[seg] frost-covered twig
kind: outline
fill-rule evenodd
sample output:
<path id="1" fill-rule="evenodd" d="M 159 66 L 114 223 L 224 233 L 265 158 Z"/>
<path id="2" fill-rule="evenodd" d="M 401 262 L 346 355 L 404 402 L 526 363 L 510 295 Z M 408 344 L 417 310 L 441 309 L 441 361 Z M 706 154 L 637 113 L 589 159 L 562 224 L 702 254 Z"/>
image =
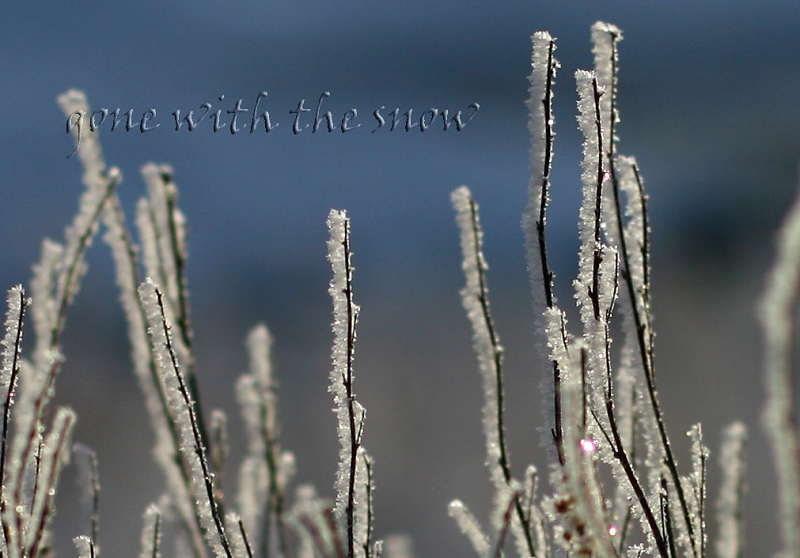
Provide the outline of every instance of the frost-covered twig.
<path id="1" fill-rule="evenodd" d="M 540 304 L 534 304 L 534 315 L 543 317 L 546 309 L 552 311 L 556 306 L 554 287 L 555 274 L 550 266 L 547 250 L 546 234 L 547 209 L 550 199 L 550 179 L 552 166 L 554 139 L 553 87 L 559 63 L 554 57 L 555 40 L 548 32 L 540 31 L 532 36 L 533 43 L 528 106 L 529 112 L 529 130 L 532 139 L 531 158 L 531 179 L 528 190 L 528 204 L 522 218 L 522 227 L 526 236 L 527 262 L 532 284 L 533 299 L 537 302 L 544 293 L 544 307 Z M 553 377 L 552 386 L 553 408 L 553 423 L 551 431 L 559 461 L 562 465 L 564 457 L 560 383 L 563 373 L 556 361 L 552 361 Z M 541 319 L 540 330 L 546 331 L 544 318 Z"/>
<path id="2" fill-rule="evenodd" d="M 744 545 L 743 519 L 744 463 L 744 447 L 747 435 L 747 430 L 741 422 L 735 422 L 724 430 L 722 446 L 719 455 L 719 461 L 722 474 L 722 483 L 717 504 L 718 534 L 716 545 L 716 551 L 719 558 L 742 558 Z"/>
<path id="3" fill-rule="evenodd" d="M 240 467 L 238 502 L 242 519 L 252 537 L 254 546 L 260 546 L 261 557 L 270 557 L 272 547 L 284 557 L 289 555 L 284 523 L 284 490 L 293 472 L 294 456 L 289 452 L 280 452 L 277 414 L 277 385 L 273 375 L 271 356 L 272 337 L 264 324 L 259 324 L 248 334 L 247 343 L 250 360 L 249 372 L 241 377 L 237 384 L 237 392 L 248 434 L 248 452 Z"/>
<path id="4" fill-rule="evenodd" d="M 89 532 L 87 536 L 91 554 L 93 558 L 99 555 L 98 543 L 99 525 L 99 501 L 100 491 L 98 458 L 95 452 L 87 446 L 76 442 L 72 451 L 76 458 L 75 462 L 78 468 L 80 482 L 84 491 L 82 504 L 88 508 L 89 518 Z"/>
<path id="5" fill-rule="evenodd" d="M 365 410 L 356 399 L 353 387 L 353 364 L 359 307 L 353 302 L 352 272 L 349 219 L 344 211 L 331 210 L 328 219 L 330 237 L 328 244 L 328 256 L 333 272 L 333 277 L 329 289 L 333 304 L 333 325 L 334 339 L 332 351 L 333 366 L 330 377 L 331 382 L 329 390 L 334 396 L 337 429 L 340 445 L 340 457 L 336 480 L 336 501 L 334 509 L 335 516 L 345 530 L 347 558 L 362 556 L 370 558 L 370 490 L 362 490 L 372 481 L 366 465 L 372 461 L 367 457 L 359 458 L 364 451 L 361 445 L 364 422 Z"/>
<path id="6" fill-rule="evenodd" d="M 163 284 L 165 305 L 168 318 L 177 325 L 178 334 L 175 338 L 176 351 L 180 357 L 190 395 L 193 402 L 195 414 L 198 418 L 199 433 L 205 445 L 210 446 L 209 437 L 203 416 L 193 346 L 193 333 L 190 319 L 188 285 L 185 270 L 188 258 L 185 217 L 177 206 L 178 190 L 173 178 L 173 169 L 168 165 L 157 165 L 149 163 L 140 170 L 148 188 L 148 197 L 141 200 L 137 208 L 140 214 L 137 221 L 142 237 L 144 260 L 148 275 Z"/>
<path id="7" fill-rule="evenodd" d="M 157 506 L 151 504 L 147 509 L 144 515 L 144 525 L 141 536 L 141 549 L 140 558 L 160 558 L 161 519 L 161 513 Z"/>
<path id="8" fill-rule="evenodd" d="M 226 534 L 213 483 L 213 476 L 210 469 L 193 402 L 172 343 L 171 327 L 165 315 L 164 296 L 155 284 L 148 278 L 140 288 L 141 301 L 147 315 L 152 344 L 173 416 L 180 432 L 181 440 L 181 454 L 191 473 L 191 480 L 198 517 L 205 538 L 217 557 L 233 558 L 232 551 Z"/>
<path id="9" fill-rule="evenodd" d="M 495 508 L 502 507 L 500 495 L 509 490 L 513 495 L 511 500 L 515 514 L 511 522 L 513 532 L 530 556 L 536 556 L 529 518 L 525 515 L 516 491 L 512 487 L 513 481 L 505 438 L 503 374 L 503 351 L 491 316 L 485 272 L 487 268 L 482 247 L 482 232 L 479 221 L 477 206 L 467 188 L 463 186 L 452 193 L 451 200 L 457 214 L 456 219 L 461 233 L 462 268 L 466 278 L 466 285 L 462 291 L 462 302 L 472 326 L 474 346 L 483 380 L 484 403 L 483 410 L 483 429 L 486 442 L 487 462 L 497 498 Z"/>
<path id="10" fill-rule="evenodd" d="M 8 308 L 5 323 L 5 335 L 2 342 L 3 352 L 2 371 L 0 371 L 0 387 L 3 403 L 2 439 L 0 439 L 0 478 L 3 482 L 0 486 L 0 506 L 5 507 L 6 499 L 6 491 L 5 474 L 11 414 L 20 367 L 22 347 L 23 320 L 26 308 L 30 303 L 22 286 L 18 285 L 9 290 L 7 297 Z M 5 532 L 5 540 L 9 539 L 9 534 Z M 3 528 L 7 529 L 7 525 L 3 521 Z"/>
<path id="11" fill-rule="evenodd" d="M 760 315 L 765 342 L 764 382 L 767 398 L 762 417 L 763 427 L 770 441 L 778 480 L 778 497 L 782 547 L 780 558 L 800 557 L 800 438 L 793 379 L 794 345 L 796 311 L 800 297 L 800 195 L 798 195 L 783 224 L 777 240 L 777 252 L 776 261 L 769 276 L 765 294 L 760 307 Z"/>
<path id="12" fill-rule="evenodd" d="M 657 441 L 677 496 L 681 521 L 676 527 L 685 531 L 693 554 L 698 557 L 701 545 L 691 515 L 690 506 L 681 483 L 676 460 L 673 453 L 657 394 L 654 368 L 652 320 L 650 306 L 649 262 L 649 245 L 646 201 L 638 168 L 633 160 L 617 157 L 615 127 L 620 118 L 616 104 L 618 49 L 617 43 L 622 39 L 622 33 L 617 27 L 598 21 L 592 28 L 594 47 L 596 80 L 604 90 L 598 101 L 598 123 L 607 136 L 600 151 L 612 187 L 613 201 L 613 212 L 616 219 L 617 231 L 612 235 L 620 242 L 621 274 L 632 306 L 641 363 L 643 368 L 650 409 L 657 432 Z M 623 211 L 620 194 L 623 190 L 628 197 L 628 212 Z M 622 216 L 631 215 L 630 226 L 626 227 Z M 634 173 L 625 180 L 621 177 L 626 171 Z M 640 208 L 633 205 L 638 201 Z"/>

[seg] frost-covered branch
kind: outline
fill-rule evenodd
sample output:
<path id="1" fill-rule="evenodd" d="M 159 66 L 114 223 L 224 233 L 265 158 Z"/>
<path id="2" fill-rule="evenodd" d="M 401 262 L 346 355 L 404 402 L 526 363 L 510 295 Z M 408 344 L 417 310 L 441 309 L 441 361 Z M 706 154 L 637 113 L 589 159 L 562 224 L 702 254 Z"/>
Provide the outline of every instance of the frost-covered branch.
<path id="1" fill-rule="evenodd" d="M 347 558 L 362 557 L 369 558 L 370 540 L 369 525 L 371 524 L 370 489 L 365 492 L 362 487 L 372 482 L 366 465 L 372 461 L 366 457 L 359 459 L 363 451 L 361 444 L 364 422 L 365 410 L 356 399 L 353 384 L 353 364 L 359 307 L 353 302 L 352 272 L 349 219 L 344 211 L 331 210 L 327 221 L 330 234 L 328 245 L 328 259 L 332 267 L 333 277 L 329 289 L 333 304 L 333 328 L 334 335 L 330 391 L 334 396 L 337 429 L 340 445 L 340 457 L 336 480 L 336 501 L 333 513 L 346 532 Z"/>
<path id="2" fill-rule="evenodd" d="M 778 236 L 776 261 L 769 275 L 765 294 L 760 307 L 760 316 L 765 342 L 764 381 L 767 398 L 762 417 L 762 424 L 771 444 L 778 482 L 778 496 L 782 545 L 781 558 L 800 556 L 800 426 L 797 419 L 793 377 L 793 365 L 796 361 L 794 351 L 794 339 L 796 331 L 796 312 L 800 298 L 800 194 L 790 209 Z"/>
<path id="3" fill-rule="evenodd" d="M 198 518 L 203 529 L 205 538 L 217 557 L 233 558 L 232 551 L 226 534 L 213 483 L 213 479 L 207 457 L 193 403 L 172 342 L 171 326 L 166 317 L 163 294 L 149 278 L 142 285 L 139 290 L 143 308 L 147 315 L 153 349 L 174 419 L 179 429 L 181 438 L 181 454 L 190 472 Z"/>
<path id="4" fill-rule="evenodd" d="M 462 293 L 462 302 L 472 326 L 474 346 L 483 380 L 484 403 L 483 410 L 483 429 L 486 442 L 487 462 L 497 498 L 495 508 L 502 508 L 501 495 L 508 491 L 514 494 L 511 498 L 515 515 L 511 524 L 519 544 L 523 544 L 530 556 L 536 556 L 529 519 L 524 513 L 515 489 L 508 457 L 505 436 L 503 377 L 503 351 L 491 315 L 485 274 L 487 267 L 482 248 L 482 232 L 479 221 L 477 206 L 467 188 L 463 186 L 452 193 L 451 200 L 457 214 L 456 219 L 461 234 L 462 268 L 467 281 Z"/>
<path id="5" fill-rule="evenodd" d="M 278 552 L 282 556 L 289 556 L 284 523 L 284 497 L 285 489 L 293 473 L 294 458 L 291 452 L 280 452 L 277 412 L 277 384 L 273 375 L 271 356 L 272 339 L 265 325 L 259 324 L 248 334 L 247 345 L 250 358 L 249 372 L 241 377 L 237 384 L 237 392 L 248 434 L 248 451 L 240 469 L 238 501 L 242 520 L 252 538 L 253 545 L 261 548 L 261 556 L 266 557 Z"/>
<path id="6" fill-rule="evenodd" d="M 544 294 L 544 305 L 534 302 L 534 311 L 539 321 L 539 331 L 546 331 L 544 312 L 556 309 L 554 286 L 555 274 L 549 263 L 546 238 L 547 207 L 549 206 L 554 139 L 553 87 L 559 63 L 554 57 L 555 40 L 548 32 L 540 31 L 532 36 L 533 43 L 528 106 L 529 112 L 529 130 L 532 139 L 531 156 L 531 179 L 528 190 L 528 204 L 522 217 L 522 227 L 526 237 L 527 263 L 532 285 L 533 299 L 538 302 Z M 553 422 L 551 431 L 559 461 L 563 465 L 564 457 L 561 400 L 561 381 L 563 373 L 554 359 L 551 363 L 552 371 Z"/>
<path id="7" fill-rule="evenodd" d="M 735 422 L 724 430 L 722 446 L 719 455 L 720 469 L 722 473 L 722 483 L 717 504 L 718 536 L 716 543 L 716 551 L 719 558 L 742 558 L 744 545 L 743 516 L 744 469 L 745 469 L 744 455 L 747 431 L 744 425 L 739 422 Z"/>

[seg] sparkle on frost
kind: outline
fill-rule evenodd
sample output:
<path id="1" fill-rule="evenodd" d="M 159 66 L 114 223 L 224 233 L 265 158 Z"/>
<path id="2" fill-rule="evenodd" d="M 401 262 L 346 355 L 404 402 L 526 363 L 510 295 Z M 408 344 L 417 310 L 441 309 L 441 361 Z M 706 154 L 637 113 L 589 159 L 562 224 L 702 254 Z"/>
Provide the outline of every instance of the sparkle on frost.
<path id="1" fill-rule="evenodd" d="M 593 453 L 596 449 L 596 445 L 594 441 L 590 439 L 581 439 L 580 444 L 582 451 L 588 453 Z"/>

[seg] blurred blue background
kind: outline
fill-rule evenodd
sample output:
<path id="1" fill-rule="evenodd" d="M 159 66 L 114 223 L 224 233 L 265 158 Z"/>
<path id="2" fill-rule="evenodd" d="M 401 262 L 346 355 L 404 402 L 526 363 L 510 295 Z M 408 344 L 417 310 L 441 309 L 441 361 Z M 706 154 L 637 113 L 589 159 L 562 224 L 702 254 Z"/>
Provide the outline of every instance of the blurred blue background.
<path id="1" fill-rule="evenodd" d="M 467 183 L 481 205 L 495 314 L 507 351 L 512 465 L 519 475 L 529 460 L 546 467 L 538 429 L 544 413 L 531 341 L 534 335 L 520 221 L 528 179 L 527 87 L 531 33 L 542 28 L 557 37 L 556 142 L 550 239 L 564 306 L 576 267 L 580 142 L 575 122 L 574 69 L 592 67 L 589 27 L 598 19 L 617 24 L 625 33 L 620 48 L 620 152 L 637 156 L 651 197 L 658 376 L 667 419 L 684 466 L 689 465 L 682 433 L 701 419 L 713 452 L 723 425 L 738 417 L 748 422 L 752 436 L 747 518 L 750 554 L 767 556 L 775 546 L 773 474 L 757 418 L 761 406 L 760 343 L 753 312 L 772 253 L 770 238 L 795 190 L 800 149 L 800 11 L 796 2 L 518 2 L 237 2 L 203 2 L 89 2 L 5 5 L 0 23 L 0 64 L 5 100 L 0 129 L 2 193 L 0 208 L 0 277 L 4 288 L 29 279 L 43 236 L 61 239 L 82 191 L 80 166 L 54 98 L 72 86 L 86 92 L 92 107 L 140 114 L 154 107 L 160 128 L 144 133 L 100 126 L 104 154 L 126 177 L 118 191 L 129 212 L 144 189 L 138 170 L 147 161 L 172 164 L 190 229 L 189 277 L 204 404 L 229 410 L 233 444 L 241 447 L 232 384 L 246 363 L 242 341 L 254 322 L 267 321 L 276 339 L 275 358 L 281 386 L 284 446 L 297 452 L 298 482 L 311 482 L 331 496 L 337 448 L 327 382 L 331 334 L 325 221 L 329 208 L 347 208 L 352 218 L 356 298 L 362 306 L 356 369 L 358 393 L 369 413 L 364 443 L 376 458 L 376 535 L 408 532 L 422 557 L 469 556 L 471 550 L 447 515 L 448 501 L 459 496 L 485 521 L 490 497 L 480 426 L 480 382 L 458 293 L 463 283 L 449 192 Z M 107 557 L 137 554 L 141 512 L 161 493 L 161 476 L 150 460 L 151 435 L 132 374 L 107 248 L 98 241 L 89 254 L 90 270 L 69 320 L 63 347 L 68 359 L 58 386 L 59 401 L 76 407 L 80 420 L 76 438 L 98 449 L 101 466 L 101 545 Z M 192 132 L 175 131 L 171 113 L 210 104 L 225 113 L 239 98 L 248 110 L 261 90 L 270 94 L 260 105 L 279 126 L 271 132 L 213 132 L 208 118 Z M 481 108 L 463 130 L 374 130 L 373 109 L 469 111 L 470 102 Z M 339 121 L 350 108 L 358 109 L 358 130 L 292 134 L 290 113 L 302 98 L 312 111 L 323 91 L 331 92 L 323 107 Z M 85 521 L 72 504 L 74 471 L 66 470 L 56 544 L 68 556 L 71 537 L 85 530 Z"/>

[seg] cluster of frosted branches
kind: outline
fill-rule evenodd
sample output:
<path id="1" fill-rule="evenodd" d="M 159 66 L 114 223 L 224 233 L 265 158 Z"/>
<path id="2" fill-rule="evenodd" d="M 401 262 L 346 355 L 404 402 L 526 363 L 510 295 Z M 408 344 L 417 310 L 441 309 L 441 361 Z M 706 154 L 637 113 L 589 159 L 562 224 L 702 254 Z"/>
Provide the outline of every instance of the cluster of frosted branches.
<path id="1" fill-rule="evenodd" d="M 619 120 L 616 99 L 619 28 L 598 21 L 592 28 L 594 71 L 577 71 L 578 125 L 584 137 L 581 181 L 583 196 L 579 217 L 578 275 L 573 284 L 580 318 L 580 333 L 572 333 L 554 293 L 554 275 L 547 256 L 546 229 L 554 140 L 553 90 L 556 76 L 555 41 L 546 31 L 534 34 L 530 83 L 531 181 L 523 223 L 541 347 L 545 347 L 549 417 L 547 442 L 553 450 L 550 471 L 550 494 L 536 499 L 535 468 L 529 467 L 522 481 L 513 477 L 504 435 L 502 349 L 490 312 L 481 230 L 476 204 L 465 186 L 451 196 L 459 225 L 466 286 L 461 294 L 472 328 L 485 399 L 483 421 L 490 478 L 494 488 L 493 515 L 488 533 L 460 501 L 453 501 L 450 511 L 480 557 L 503 556 L 510 538 L 517 556 L 702 558 L 707 555 L 706 498 L 709 453 L 698 424 L 687 433 L 691 443 L 691 462 L 686 472 L 680 474 L 657 395 L 650 296 L 649 235 L 647 200 L 635 159 L 618 154 L 615 127 Z M 800 278 L 800 210 L 794 209 L 780 242 L 780 259 L 762 309 L 769 350 L 767 384 L 770 397 L 764 420 L 773 439 L 781 485 L 784 550 L 781 557 L 800 556 L 800 509 L 797 432 L 790 381 L 791 343 Z M 714 548 L 723 558 L 742 556 L 742 512 L 744 427 L 737 422 L 726 431 L 722 448 L 723 482 L 717 509 L 720 536 Z M 611 326 L 614 319 L 621 320 L 622 342 L 618 350 L 612 346 Z"/>
<path id="2" fill-rule="evenodd" d="M 19 285 L 9 290 L 0 384 L 4 406 L 2 444 L 0 448 L 0 524 L 0 558 L 36 558 L 50 555 L 50 527 L 59 472 L 74 452 L 89 506 L 89 532 L 73 539 L 81 558 L 100 556 L 98 504 L 100 491 L 97 457 L 88 447 L 70 443 L 75 417 L 70 409 L 49 410 L 56 375 L 63 361 L 58 347 L 68 307 L 76 294 L 86 267 L 82 257 L 102 222 L 113 255 L 122 304 L 127 318 L 133 361 L 155 435 L 154 457 L 163 471 L 165 488 L 160 498 L 145 510 L 140 557 L 161 557 L 164 523 L 173 524 L 170 555 L 227 558 L 378 558 L 384 543 L 372 540 L 372 461 L 362 446 L 364 410 L 354 396 L 353 363 L 357 307 L 353 301 L 349 222 L 344 212 L 331 212 L 329 258 L 334 272 L 330 290 L 334 311 L 331 383 L 342 449 L 336 480 L 336 505 L 317 496 L 312 487 L 300 486 L 290 507 L 285 496 L 294 472 L 294 455 L 280 449 L 276 388 L 271 362 L 271 337 L 265 325 L 257 325 L 247 338 L 250 367 L 235 386 L 249 442 L 238 472 L 235 503 L 226 499 L 227 421 L 223 411 L 212 410 L 207 421 L 201 408 L 185 271 L 187 259 L 186 221 L 177 206 L 177 189 L 170 166 L 147 164 L 142 171 L 148 194 L 137 203 L 136 222 L 139 244 L 135 244 L 115 189 L 123 177 L 116 168 L 107 169 L 96 133 L 78 141 L 77 151 L 84 168 L 85 194 L 63 245 L 46 240 L 32 283 L 34 305 Z M 31 361 L 21 358 L 23 318 L 31 305 L 37 344 Z M 69 120 L 74 114 L 92 115 L 83 93 L 71 90 L 58 99 Z M 384 554 L 390 558 L 408 556 L 408 546 L 389 538 Z"/>
<path id="3" fill-rule="evenodd" d="M 330 211 L 328 257 L 332 269 L 333 341 L 330 383 L 340 448 L 333 501 L 319 497 L 312 486 L 299 485 L 290 504 L 288 490 L 295 472 L 293 453 L 281 449 L 271 335 L 264 324 L 254 327 L 246 341 L 250 366 L 235 385 L 248 439 L 232 498 L 225 498 L 230 471 L 226 415 L 216 408 L 206 415 L 202 411 L 189 307 L 186 228 L 170 166 L 147 164 L 142 171 L 148 194 L 136 204 L 136 244 L 115 191 L 122 173 L 106 166 L 96 134 L 84 134 L 76 149 L 84 169 L 85 194 L 62 243 L 45 240 L 31 284 L 31 300 L 20 285 L 8 290 L 0 373 L 0 398 L 3 404 L 0 461 L 0 558 L 40 558 L 52 555 L 50 527 L 61 468 L 74 456 L 84 487 L 89 530 L 73 540 L 81 558 L 99 558 L 99 459 L 91 449 L 71 442 L 76 417 L 69 408 L 50 408 L 62 359 L 60 344 L 67 312 L 85 272 L 84 254 L 102 223 L 114 260 L 121 301 L 127 320 L 133 363 L 155 437 L 153 455 L 164 475 L 164 493 L 143 512 L 140 558 L 158 558 L 163 554 L 196 558 L 413 558 L 410 539 L 399 536 L 373 541 L 373 462 L 363 445 L 365 410 L 354 394 L 354 355 L 359 308 L 354 302 L 350 221 L 344 211 Z M 691 461 L 682 474 L 675 459 L 657 394 L 652 324 L 647 201 L 636 160 L 616 153 L 617 46 L 622 33 L 612 25 L 597 22 L 592 29 L 595 71 L 577 71 L 578 125 L 584 137 L 578 277 L 573 281 L 581 331 L 572 333 L 556 298 L 546 239 L 554 138 L 553 93 L 556 75 L 555 40 L 544 31 L 534 34 L 530 83 L 531 181 L 523 223 L 538 326 L 550 420 L 545 438 L 552 449 L 548 493 L 539 496 L 539 471 L 530 464 L 520 479 L 513 474 L 506 442 L 502 346 L 491 314 L 478 208 L 466 186 L 453 192 L 466 278 L 462 298 L 472 329 L 485 398 L 482 413 L 489 476 L 494 489 L 493 513 L 487 531 L 461 501 L 452 501 L 449 511 L 479 556 L 638 558 L 704 558 L 707 554 L 707 486 L 709 455 L 699 424 L 690 429 Z M 780 558 L 800 557 L 800 444 L 792 383 L 793 341 L 800 288 L 800 202 L 798 198 L 779 237 L 778 256 L 760 311 L 766 337 L 764 426 L 772 444 L 779 484 Z M 725 431 L 721 451 L 722 489 L 716 506 L 719 536 L 713 547 L 720 558 L 740 558 L 743 552 L 744 426 L 736 422 Z M 75 115 L 106 118 L 102 110 L 92 114 L 82 93 L 70 90 L 59 98 L 69 129 Z M 23 321 L 31 315 L 37 343 L 29 359 L 22 356 Z M 621 348 L 612 347 L 612 321 L 621 320 Z"/>
<path id="4" fill-rule="evenodd" d="M 35 267 L 31 287 L 34 305 L 21 285 L 8 290 L 0 389 L 3 404 L 2 437 L 0 441 L 0 556 L 11 558 L 47 556 L 51 551 L 50 525 L 55 512 L 55 494 L 61 470 L 69 461 L 72 451 L 71 438 L 75 423 L 74 411 L 66 407 L 52 408 L 51 402 L 55 392 L 55 382 L 63 361 L 60 344 L 68 308 L 78 292 L 86 269 L 84 254 L 95 236 L 104 206 L 113 195 L 120 178 L 118 169 L 107 169 L 100 156 L 99 147 L 92 137 L 87 144 L 90 150 L 81 152 L 86 188 L 80 199 L 78 212 L 66 230 L 64 241 L 60 243 L 46 239 L 43 243 L 40 261 Z M 23 321 L 29 306 L 36 338 L 35 348 L 29 359 L 22 356 Z M 95 538 L 87 537 L 83 545 L 91 556 L 97 551 Z M 70 96 L 59 99 L 63 106 L 74 101 Z M 92 481 L 88 489 L 96 493 L 97 483 Z"/>

